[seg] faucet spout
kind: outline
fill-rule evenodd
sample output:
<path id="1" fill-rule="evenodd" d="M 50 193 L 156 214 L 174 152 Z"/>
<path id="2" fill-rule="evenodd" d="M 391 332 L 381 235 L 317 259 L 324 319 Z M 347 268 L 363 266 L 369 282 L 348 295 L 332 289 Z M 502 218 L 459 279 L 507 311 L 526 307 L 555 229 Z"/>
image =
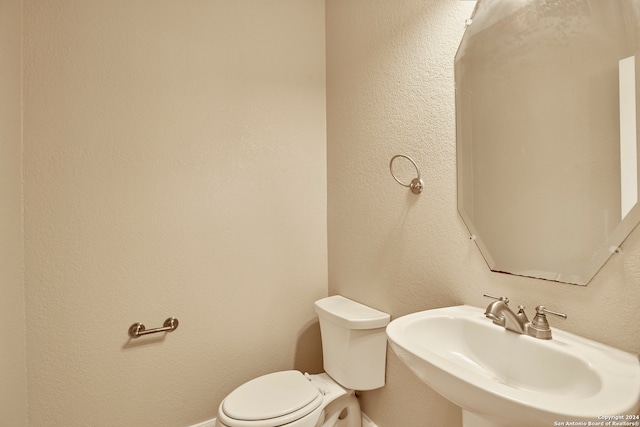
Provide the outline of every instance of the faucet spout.
<path id="1" fill-rule="evenodd" d="M 526 333 L 526 324 L 529 322 L 522 306 L 517 314 L 512 311 L 504 300 L 499 300 L 490 304 L 487 308 L 485 312 L 486 317 L 493 320 L 493 323 L 520 334 Z"/>
<path id="2" fill-rule="evenodd" d="M 504 317 L 499 317 L 496 315 L 490 312 L 485 312 L 485 316 L 493 321 L 493 323 L 504 327 L 506 321 Z"/>

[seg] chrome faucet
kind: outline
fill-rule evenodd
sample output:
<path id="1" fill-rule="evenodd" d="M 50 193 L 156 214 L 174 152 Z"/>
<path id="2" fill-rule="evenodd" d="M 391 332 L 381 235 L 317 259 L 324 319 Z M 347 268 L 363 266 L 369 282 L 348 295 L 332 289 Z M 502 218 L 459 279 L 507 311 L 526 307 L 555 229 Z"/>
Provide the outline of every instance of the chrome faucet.
<path id="1" fill-rule="evenodd" d="M 485 312 L 485 316 L 492 320 L 494 324 L 501 326 L 507 329 L 521 334 L 525 333 L 528 319 L 524 310 L 524 306 L 520 305 L 519 310 L 517 314 L 512 311 L 508 305 L 509 301 L 508 297 L 503 297 L 497 298 L 485 294 L 484 296 L 498 299 L 489 305 Z"/>
<path id="2" fill-rule="evenodd" d="M 518 306 L 519 309 L 517 313 L 513 312 L 508 305 L 509 301 L 508 297 L 495 297 L 490 295 L 484 294 L 485 297 L 492 298 L 498 300 L 489 304 L 484 314 L 486 317 L 492 320 L 494 324 L 501 326 L 508 330 L 521 334 L 526 334 L 539 339 L 551 339 L 552 337 L 550 326 L 546 318 L 546 314 L 552 314 L 566 319 L 568 315 L 552 311 L 541 305 L 536 307 L 536 315 L 530 323 L 525 312 L 525 308 L 522 304 Z"/>

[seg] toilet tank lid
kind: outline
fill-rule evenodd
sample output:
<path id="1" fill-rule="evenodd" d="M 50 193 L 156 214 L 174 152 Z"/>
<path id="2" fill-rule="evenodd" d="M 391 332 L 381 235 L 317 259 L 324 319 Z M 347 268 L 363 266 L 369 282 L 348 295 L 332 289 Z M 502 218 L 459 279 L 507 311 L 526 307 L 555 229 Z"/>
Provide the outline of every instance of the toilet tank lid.
<path id="1" fill-rule="evenodd" d="M 373 329 L 385 327 L 390 321 L 390 315 L 354 301 L 339 295 L 336 295 L 321 299 L 315 302 L 315 309 L 319 316 L 327 319 L 349 329 Z"/>

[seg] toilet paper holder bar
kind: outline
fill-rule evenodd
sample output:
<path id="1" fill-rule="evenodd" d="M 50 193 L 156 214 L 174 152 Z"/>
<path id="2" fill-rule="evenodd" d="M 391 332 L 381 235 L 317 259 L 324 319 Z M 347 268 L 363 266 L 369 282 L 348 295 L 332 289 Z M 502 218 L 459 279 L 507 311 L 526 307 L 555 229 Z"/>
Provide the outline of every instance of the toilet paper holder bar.
<path id="1" fill-rule="evenodd" d="M 163 322 L 163 327 L 151 329 L 147 330 L 143 324 L 139 323 L 135 323 L 130 326 L 128 331 L 128 335 L 132 338 L 137 338 L 141 336 L 155 333 L 164 332 L 171 332 L 178 328 L 179 323 L 178 319 L 174 317 L 170 317 Z"/>

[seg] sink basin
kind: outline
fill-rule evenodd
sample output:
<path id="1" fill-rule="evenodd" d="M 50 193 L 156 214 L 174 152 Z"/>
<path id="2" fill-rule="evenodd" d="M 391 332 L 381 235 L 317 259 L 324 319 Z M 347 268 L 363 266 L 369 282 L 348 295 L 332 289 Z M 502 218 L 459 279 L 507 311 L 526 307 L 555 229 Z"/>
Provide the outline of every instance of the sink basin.
<path id="1" fill-rule="evenodd" d="M 505 330 L 484 317 L 484 309 L 463 305 L 413 313 L 393 320 L 387 327 L 387 335 L 392 349 L 407 366 L 423 381 L 446 398 L 462 408 L 464 427 L 516 426 L 531 427 L 562 425 L 568 421 L 601 422 L 607 416 L 637 414 L 640 407 L 640 363 L 638 356 L 553 328 L 553 340 L 543 340 Z"/>

